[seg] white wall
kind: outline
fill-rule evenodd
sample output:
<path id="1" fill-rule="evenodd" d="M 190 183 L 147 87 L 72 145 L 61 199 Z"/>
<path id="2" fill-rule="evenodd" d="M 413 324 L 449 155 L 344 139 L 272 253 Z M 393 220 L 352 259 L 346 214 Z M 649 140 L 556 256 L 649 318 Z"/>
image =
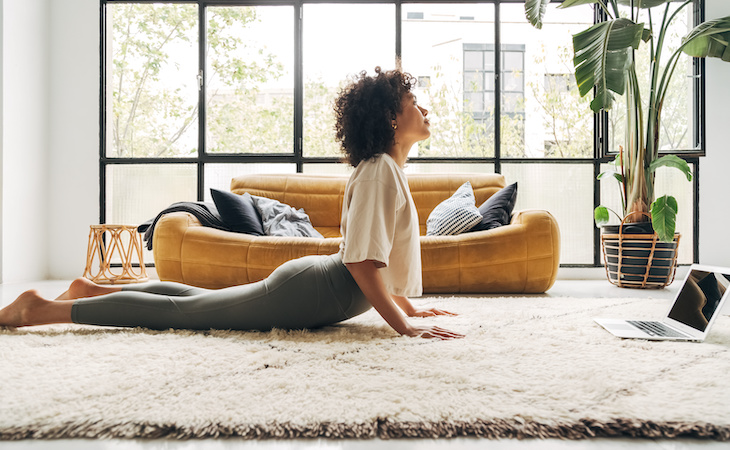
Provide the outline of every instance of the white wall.
<path id="1" fill-rule="evenodd" d="M 1 57 L 2 71 L 0 95 L 3 107 L 0 123 L 0 168 L 2 175 L 0 186 L 0 274 L 2 283 L 45 278 L 67 279 L 82 275 L 84 268 L 89 225 L 98 222 L 98 186 L 99 0 L 0 0 L 2 19 Z M 730 102 L 730 89 L 725 84 L 730 77 L 730 64 L 719 61 L 707 61 L 707 157 L 701 160 L 700 259 L 702 263 L 730 266 L 730 245 L 725 237 L 730 215 L 723 201 L 728 185 L 726 172 L 730 166 L 730 152 L 728 148 L 727 106 Z M 730 3 L 726 0 L 706 0 L 706 17 L 710 18 L 730 15 Z"/>
<path id="2" fill-rule="evenodd" d="M 49 25 L 48 0 L 3 0 L 2 5 L 2 57 L 3 61 L 2 106 L 2 282 L 10 282 L 41 279 L 48 275 L 47 214 L 48 175 L 47 152 L 49 137 L 49 76 L 51 72 L 48 61 Z"/>
<path id="3" fill-rule="evenodd" d="M 727 206 L 726 198 L 730 185 L 728 174 L 730 170 L 730 129 L 728 125 L 728 113 L 730 102 L 730 87 L 727 82 L 730 78 L 730 64 L 717 59 L 707 59 L 706 64 L 707 71 L 706 84 L 706 118 L 707 156 L 700 161 L 700 263 L 730 267 L 730 238 L 728 238 L 728 229 L 730 225 L 730 211 Z M 706 0 L 706 20 L 730 15 L 730 0 Z"/>
<path id="4" fill-rule="evenodd" d="M 49 176 L 48 207 L 49 216 L 48 245 L 49 277 L 56 279 L 71 279 L 82 275 L 85 267 L 89 225 L 99 222 L 99 32 L 99 14 L 100 8 L 98 0 L 49 0 L 51 21 L 50 62 L 52 76 L 50 82 L 50 117 L 48 159 L 51 168 Z"/>
<path id="5" fill-rule="evenodd" d="M 0 30 L 0 284 L 3 283 L 3 204 L 4 206 L 3 196 L 4 188 L 2 180 L 3 170 L 3 148 L 4 135 L 3 131 L 4 119 L 3 111 L 4 99 L 3 93 L 4 89 L 4 73 L 3 69 L 4 55 L 4 37 L 2 32 Z M 0 24 L 3 24 L 3 15 L 4 7 L 3 0 L 0 0 Z"/>

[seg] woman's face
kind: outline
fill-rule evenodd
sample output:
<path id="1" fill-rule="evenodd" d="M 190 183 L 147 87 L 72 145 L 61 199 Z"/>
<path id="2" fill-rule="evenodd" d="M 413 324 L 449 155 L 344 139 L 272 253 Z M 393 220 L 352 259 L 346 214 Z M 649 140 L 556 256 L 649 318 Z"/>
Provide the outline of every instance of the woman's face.
<path id="1" fill-rule="evenodd" d="M 395 132 L 395 137 L 396 141 L 409 141 L 416 142 L 430 137 L 429 122 L 427 118 L 428 111 L 417 104 L 415 96 L 411 92 L 404 94 L 401 103 L 402 111 L 396 114 L 395 125 L 397 125 Z"/>

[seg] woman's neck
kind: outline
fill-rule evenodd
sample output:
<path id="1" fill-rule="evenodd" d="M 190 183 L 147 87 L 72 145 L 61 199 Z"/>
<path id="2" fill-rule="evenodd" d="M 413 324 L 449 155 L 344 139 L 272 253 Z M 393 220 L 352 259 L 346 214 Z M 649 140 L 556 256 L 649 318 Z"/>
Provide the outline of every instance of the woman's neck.
<path id="1" fill-rule="evenodd" d="M 405 168 L 405 165 L 408 158 L 408 154 L 413 144 L 406 146 L 396 142 L 391 147 L 387 152 L 393 159 L 401 168 Z"/>

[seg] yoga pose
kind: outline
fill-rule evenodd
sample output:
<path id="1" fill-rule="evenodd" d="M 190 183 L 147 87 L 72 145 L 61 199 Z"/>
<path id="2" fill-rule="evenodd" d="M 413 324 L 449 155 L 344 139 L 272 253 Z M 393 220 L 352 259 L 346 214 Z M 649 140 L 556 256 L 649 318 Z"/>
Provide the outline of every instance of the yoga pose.
<path id="1" fill-rule="evenodd" d="M 97 285 L 84 278 L 74 280 L 67 291 L 55 300 L 44 299 L 34 290 L 25 292 L 0 312 L 0 326 L 16 327 L 57 323 L 76 323 L 108 326 L 192 329 L 268 330 L 273 328 L 294 329 L 315 328 L 347 320 L 374 307 L 390 326 L 401 335 L 446 339 L 461 338 L 462 334 L 434 326 L 416 326 L 404 317 L 447 315 L 454 314 L 436 308 L 418 309 L 407 298 L 422 295 L 421 266 L 418 215 L 403 171 L 411 145 L 430 136 L 427 110 L 419 106 L 411 90 L 415 82 L 411 75 L 397 70 L 383 71 L 377 68 L 374 77 L 362 73 L 343 88 L 335 103 L 336 134 L 348 161 L 355 169 L 346 186 L 341 223 L 342 241 L 338 255 L 308 256 L 284 263 L 267 278 L 258 282 L 216 290 L 197 288 L 178 283 L 156 282 L 121 287 Z"/>

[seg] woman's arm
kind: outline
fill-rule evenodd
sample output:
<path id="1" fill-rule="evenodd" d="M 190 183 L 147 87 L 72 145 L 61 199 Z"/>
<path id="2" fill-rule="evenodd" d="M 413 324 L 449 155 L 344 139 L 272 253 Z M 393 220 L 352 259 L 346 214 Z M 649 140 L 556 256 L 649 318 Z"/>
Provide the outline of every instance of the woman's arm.
<path id="1" fill-rule="evenodd" d="M 413 337 L 418 336 L 427 338 L 454 339 L 464 337 L 464 335 L 433 326 L 417 327 L 408 323 L 391 296 L 387 291 L 374 261 L 367 260 L 357 263 L 347 263 L 346 266 L 362 291 L 373 306 L 391 327 L 400 334 Z"/>
<path id="2" fill-rule="evenodd" d="M 440 315 L 445 315 L 456 316 L 458 314 L 435 308 L 431 308 L 423 309 L 417 308 L 411 303 L 407 297 L 392 295 L 392 297 L 395 302 L 406 315 L 410 317 L 426 317 Z"/>

